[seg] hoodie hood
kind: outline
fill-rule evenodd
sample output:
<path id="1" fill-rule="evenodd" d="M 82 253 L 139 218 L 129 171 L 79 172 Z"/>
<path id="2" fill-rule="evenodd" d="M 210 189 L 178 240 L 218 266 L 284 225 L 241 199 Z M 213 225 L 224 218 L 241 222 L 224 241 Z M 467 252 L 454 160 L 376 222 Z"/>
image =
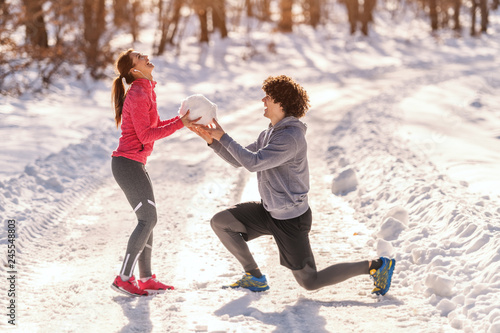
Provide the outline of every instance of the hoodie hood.
<path id="1" fill-rule="evenodd" d="M 289 116 L 284 118 L 275 125 L 273 127 L 271 123 L 268 128 L 273 128 L 273 132 L 279 129 L 283 129 L 287 127 L 296 127 L 302 130 L 304 134 L 304 136 L 307 130 L 307 125 L 305 124 L 297 118 L 293 116 Z"/>

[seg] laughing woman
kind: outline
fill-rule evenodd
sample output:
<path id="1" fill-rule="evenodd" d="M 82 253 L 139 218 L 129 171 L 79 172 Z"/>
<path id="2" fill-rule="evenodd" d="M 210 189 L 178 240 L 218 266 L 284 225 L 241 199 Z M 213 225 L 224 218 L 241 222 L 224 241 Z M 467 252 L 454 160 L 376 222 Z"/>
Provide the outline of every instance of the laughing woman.
<path id="1" fill-rule="evenodd" d="M 153 240 L 153 229 L 157 221 L 157 215 L 153 190 L 151 181 L 145 167 L 148 157 L 152 152 L 155 141 L 167 137 L 183 127 L 193 127 L 198 119 L 190 121 L 187 114 L 181 118 L 179 116 L 166 120 L 161 121 L 157 110 L 156 95 L 154 90 L 156 83 L 153 79 L 152 73 L 154 66 L 149 60 L 148 56 L 130 49 L 121 54 L 116 63 L 116 69 L 119 75 L 113 82 L 112 93 L 112 98 L 114 106 L 116 125 L 121 127 L 121 135 L 117 149 L 112 153 L 112 172 L 115 179 L 127 198 L 137 217 L 138 223 L 129 239 L 120 273 L 115 279 L 112 285 L 114 290 L 133 296 L 147 296 L 151 294 L 174 288 L 158 281 L 151 269 L 151 260 Z M 136 281 L 133 273 L 137 261 L 139 266 L 140 280 Z M 126 93 L 123 78 L 130 87 Z"/>

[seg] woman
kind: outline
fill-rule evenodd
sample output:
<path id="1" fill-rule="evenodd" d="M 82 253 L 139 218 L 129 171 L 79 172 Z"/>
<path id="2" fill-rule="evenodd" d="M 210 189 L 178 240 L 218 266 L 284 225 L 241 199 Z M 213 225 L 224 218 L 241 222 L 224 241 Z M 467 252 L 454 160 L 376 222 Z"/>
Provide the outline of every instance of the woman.
<path id="1" fill-rule="evenodd" d="M 121 125 L 121 135 L 118 148 L 112 153 L 112 170 L 114 178 L 124 192 L 138 219 L 138 223 L 129 239 L 126 252 L 120 273 L 115 279 L 111 287 L 115 290 L 133 296 L 145 296 L 174 288 L 158 281 L 151 270 L 151 260 L 153 237 L 153 229 L 157 221 L 155 202 L 151 181 L 145 167 L 147 157 L 151 154 L 155 141 L 167 137 L 183 127 L 193 127 L 198 119 L 189 120 L 189 111 L 182 118 L 178 116 L 168 120 L 161 121 L 157 112 L 156 95 L 154 90 L 156 83 L 153 79 L 152 74 L 154 66 L 149 60 L 148 56 L 130 49 L 120 54 L 115 66 L 120 76 L 113 81 L 112 96 L 115 112 L 115 118 L 117 127 Z M 137 283 L 133 274 L 134 268 L 138 261 L 139 267 L 140 279 Z M 130 86 L 126 93 L 123 80 Z"/>

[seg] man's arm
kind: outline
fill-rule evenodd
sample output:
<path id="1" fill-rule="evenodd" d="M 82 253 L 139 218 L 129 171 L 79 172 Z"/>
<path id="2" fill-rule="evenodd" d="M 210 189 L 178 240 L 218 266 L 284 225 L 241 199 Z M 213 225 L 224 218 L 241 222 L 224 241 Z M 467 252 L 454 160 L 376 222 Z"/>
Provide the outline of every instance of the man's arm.
<path id="1" fill-rule="evenodd" d="M 217 140 L 212 138 L 206 128 L 197 127 L 190 129 L 197 134 L 206 141 L 209 147 L 213 149 L 215 153 L 228 163 L 235 167 L 240 167 L 242 166 L 224 146 Z M 255 151 L 257 146 L 257 141 L 256 141 L 245 148 L 251 151 Z"/>
<path id="2" fill-rule="evenodd" d="M 243 147 L 239 144 L 226 133 L 224 133 L 220 140 L 220 145 L 222 145 L 237 163 L 244 167 L 251 172 L 261 171 L 282 165 L 283 164 L 291 159 L 295 156 L 297 144 L 294 138 L 291 134 L 285 133 L 273 136 L 272 140 L 264 147 L 256 151 L 255 152 Z"/>
<path id="3" fill-rule="evenodd" d="M 227 150 L 237 163 L 252 172 L 260 171 L 272 168 L 281 165 L 295 156 L 297 148 L 297 144 L 293 135 L 285 132 L 278 135 L 274 135 L 268 144 L 262 148 L 256 151 L 252 151 L 246 148 L 244 148 L 231 138 L 222 128 L 214 118 L 213 122 L 216 128 L 206 128 L 205 131 L 211 138 L 216 140 Z M 250 148 L 257 147 L 251 145 Z"/>

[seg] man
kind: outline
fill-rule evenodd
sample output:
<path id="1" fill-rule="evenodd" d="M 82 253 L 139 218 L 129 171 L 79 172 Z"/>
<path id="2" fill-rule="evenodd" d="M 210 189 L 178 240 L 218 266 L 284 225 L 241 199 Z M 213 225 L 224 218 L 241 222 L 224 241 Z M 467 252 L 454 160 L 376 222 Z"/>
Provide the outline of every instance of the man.
<path id="1" fill-rule="evenodd" d="M 218 213 L 211 219 L 211 226 L 225 247 L 234 255 L 244 268 L 245 275 L 227 288 L 246 288 L 252 291 L 263 291 L 269 289 L 265 275 L 263 275 L 249 250 L 246 242 L 263 235 L 272 235 L 278 245 L 281 265 L 290 269 L 299 285 L 308 290 L 313 290 L 338 283 L 357 275 L 368 274 L 373 278 L 375 287 L 372 293 L 383 296 L 389 289 L 395 260 L 386 258 L 349 263 L 342 263 L 331 266 L 318 272 L 310 245 L 308 235 L 311 228 L 312 214 L 308 204 L 309 174 L 307 157 L 306 126 L 298 119 L 304 116 L 309 108 L 309 98 L 306 91 L 290 77 L 282 75 L 265 79 L 262 88 L 267 95 L 262 99 L 264 103 L 264 117 L 269 118 L 271 122 L 268 128 L 260 134 L 257 140 L 245 148 L 230 137 L 214 119 L 215 128 L 194 129 L 220 157 L 233 166 L 238 167 L 242 166 L 252 172 L 257 172 L 258 183 L 261 202 L 248 202 L 239 204 Z"/>

